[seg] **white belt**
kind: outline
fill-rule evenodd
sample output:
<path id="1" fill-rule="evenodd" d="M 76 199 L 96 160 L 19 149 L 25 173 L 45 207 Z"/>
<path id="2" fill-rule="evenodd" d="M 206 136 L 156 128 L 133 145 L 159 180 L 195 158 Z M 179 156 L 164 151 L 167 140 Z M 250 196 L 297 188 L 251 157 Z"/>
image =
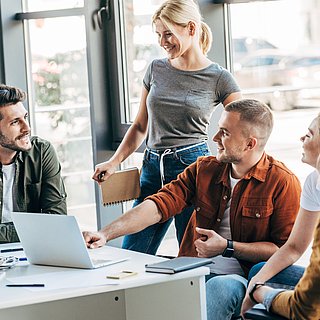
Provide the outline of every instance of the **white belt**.
<path id="1" fill-rule="evenodd" d="M 165 149 L 164 152 L 159 155 L 159 154 L 155 152 L 150 149 L 148 149 L 151 154 L 158 156 L 160 156 L 160 170 L 161 184 L 163 188 L 165 178 L 164 173 L 164 156 L 175 153 L 179 153 L 179 152 L 187 150 L 192 148 L 206 143 L 207 142 L 201 142 L 199 143 L 182 148 L 177 150 L 173 149 Z"/>

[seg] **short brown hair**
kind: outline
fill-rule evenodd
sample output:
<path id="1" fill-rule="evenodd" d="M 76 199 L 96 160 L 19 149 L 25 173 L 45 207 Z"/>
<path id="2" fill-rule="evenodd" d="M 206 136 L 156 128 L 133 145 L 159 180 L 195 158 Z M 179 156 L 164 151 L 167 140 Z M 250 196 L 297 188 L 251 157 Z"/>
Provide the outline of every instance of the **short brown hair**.
<path id="1" fill-rule="evenodd" d="M 243 128 L 244 135 L 254 134 L 259 141 L 259 145 L 260 149 L 264 148 L 272 131 L 274 122 L 273 115 L 271 109 L 264 103 L 258 100 L 252 99 L 241 99 L 230 103 L 225 107 L 225 111 L 230 112 L 236 112 L 240 114 L 240 120 L 249 124 L 249 128 Z"/>

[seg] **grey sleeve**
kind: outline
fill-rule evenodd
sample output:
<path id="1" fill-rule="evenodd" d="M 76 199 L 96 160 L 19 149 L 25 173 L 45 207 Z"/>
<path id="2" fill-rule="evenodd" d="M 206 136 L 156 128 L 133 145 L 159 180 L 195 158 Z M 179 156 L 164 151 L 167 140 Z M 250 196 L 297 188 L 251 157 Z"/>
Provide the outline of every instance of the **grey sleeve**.
<path id="1" fill-rule="evenodd" d="M 144 77 L 143 80 L 143 84 L 147 91 L 150 91 L 150 85 L 152 77 L 152 70 L 153 62 L 151 62 L 148 67 Z"/>
<path id="2" fill-rule="evenodd" d="M 222 69 L 222 71 L 217 83 L 216 92 L 218 99 L 223 103 L 224 100 L 232 93 L 236 92 L 240 92 L 241 90 L 235 79 L 231 73 L 225 69 Z"/>

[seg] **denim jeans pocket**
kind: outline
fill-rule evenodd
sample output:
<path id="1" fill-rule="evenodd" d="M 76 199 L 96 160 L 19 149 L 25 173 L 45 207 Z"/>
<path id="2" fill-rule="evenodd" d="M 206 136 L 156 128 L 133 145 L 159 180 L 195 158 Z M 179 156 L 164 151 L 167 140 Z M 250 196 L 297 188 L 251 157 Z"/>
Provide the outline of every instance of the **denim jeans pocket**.
<path id="1" fill-rule="evenodd" d="M 195 147 L 195 150 L 188 150 L 188 152 L 177 152 L 177 157 L 181 163 L 185 166 L 188 166 L 196 161 L 199 156 L 206 156 L 210 154 L 210 153 L 207 146 L 205 145 L 202 147 Z"/>

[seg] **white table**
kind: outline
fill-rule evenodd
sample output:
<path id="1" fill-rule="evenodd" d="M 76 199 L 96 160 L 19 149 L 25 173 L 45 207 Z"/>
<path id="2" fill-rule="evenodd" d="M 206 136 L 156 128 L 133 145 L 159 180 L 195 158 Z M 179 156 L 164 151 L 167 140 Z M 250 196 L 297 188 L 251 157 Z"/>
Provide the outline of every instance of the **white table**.
<path id="1" fill-rule="evenodd" d="M 98 254 L 104 255 L 109 252 L 116 255 L 120 258 L 128 256 L 129 260 L 113 265 L 93 270 L 88 270 L 31 265 L 26 262 L 20 262 L 13 268 L 6 271 L 6 277 L 0 281 L 0 319 L 21 320 L 80 320 L 84 319 L 141 320 L 174 320 L 206 320 L 205 283 L 204 276 L 209 273 L 209 268 L 203 267 L 172 275 L 149 273 L 144 272 L 144 264 L 164 260 L 161 258 L 107 246 L 96 250 Z M 40 281 L 46 284 L 45 288 L 11 288 L 4 285 L 14 282 L 15 283 L 29 282 L 36 283 Z M 117 273 L 124 270 L 137 271 L 138 275 L 119 280 L 107 280 L 105 275 Z M 20 244 L 12 244 L 10 245 L 0 245 L 0 249 L 11 248 Z M 23 256 L 23 252 L 14 252 L 10 255 Z"/>

